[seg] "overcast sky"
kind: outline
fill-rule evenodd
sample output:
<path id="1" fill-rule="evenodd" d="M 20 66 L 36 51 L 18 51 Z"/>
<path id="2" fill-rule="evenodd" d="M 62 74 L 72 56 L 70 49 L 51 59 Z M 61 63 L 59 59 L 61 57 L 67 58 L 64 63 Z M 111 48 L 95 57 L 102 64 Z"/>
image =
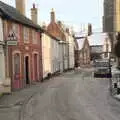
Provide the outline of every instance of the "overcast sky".
<path id="1" fill-rule="evenodd" d="M 83 26 L 85 25 L 83 24 L 92 23 L 95 32 L 97 28 L 98 30 L 102 29 L 102 24 L 103 6 L 103 0 L 26 0 L 26 14 L 30 19 L 30 8 L 31 8 L 33 3 L 37 3 L 36 4 L 39 10 L 39 23 L 43 23 L 43 21 L 47 21 L 45 22 L 48 23 L 50 19 L 50 14 L 51 8 L 55 8 L 54 9 L 56 13 L 56 19 L 59 20 L 64 21 L 64 22 L 73 26 L 75 26 L 76 29 L 80 29 L 82 25 Z M 0 0 L 1 1 L 5 2 L 10 5 L 15 6 L 15 0 Z"/>

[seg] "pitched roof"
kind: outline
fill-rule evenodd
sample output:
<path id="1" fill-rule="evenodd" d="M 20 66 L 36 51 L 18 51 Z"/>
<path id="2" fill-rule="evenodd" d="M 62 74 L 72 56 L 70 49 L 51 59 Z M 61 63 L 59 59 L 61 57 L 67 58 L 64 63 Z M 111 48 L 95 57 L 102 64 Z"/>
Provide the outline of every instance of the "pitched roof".
<path id="1" fill-rule="evenodd" d="M 4 3 L 0 1 L 0 16 L 1 16 L 6 19 L 9 19 L 22 24 L 27 26 L 32 27 L 36 29 L 41 29 L 40 26 L 35 24 L 29 19 L 23 15 L 15 8 Z"/>
<path id="2" fill-rule="evenodd" d="M 58 39 L 62 40 L 66 40 L 65 35 L 64 33 L 56 22 L 50 22 L 50 23 L 47 28 L 48 32 L 54 36 Z"/>
<path id="3" fill-rule="evenodd" d="M 90 36 L 88 36 L 88 41 L 89 39 L 90 46 L 97 45 L 104 45 L 104 42 L 106 38 L 107 37 L 109 36 L 105 33 L 100 33 L 102 34 L 94 34 Z"/>
<path id="4" fill-rule="evenodd" d="M 77 39 L 78 44 L 78 48 L 80 51 L 83 47 L 85 40 L 85 38 L 81 39 Z"/>
<path id="5" fill-rule="evenodd" d="M 51 34 L 46 30 L 43 29 L 43 33 L 47 34 L 47 35 L 55 40 L 59 41 L 61 40 L 56 38 L 58 37 L 56 37 Z"/>

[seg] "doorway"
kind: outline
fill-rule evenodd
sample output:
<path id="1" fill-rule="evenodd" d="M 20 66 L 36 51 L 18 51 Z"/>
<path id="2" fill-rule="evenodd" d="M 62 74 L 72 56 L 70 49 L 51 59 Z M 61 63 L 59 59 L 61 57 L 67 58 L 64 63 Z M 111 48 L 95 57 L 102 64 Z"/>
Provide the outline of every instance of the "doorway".
<path id="1" fill-rule="evenodd" d="M 29 57 L 27 55 L 25 58 L 25 76 L 26 84 L 30 84 L 29 77 Z"/>

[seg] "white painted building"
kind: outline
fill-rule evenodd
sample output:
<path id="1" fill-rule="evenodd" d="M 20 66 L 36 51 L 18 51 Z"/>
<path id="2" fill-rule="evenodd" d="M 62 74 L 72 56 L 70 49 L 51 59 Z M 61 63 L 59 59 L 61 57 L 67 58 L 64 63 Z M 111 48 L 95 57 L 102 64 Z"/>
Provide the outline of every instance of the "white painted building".
<path id="1" fill-rule="evenodd" d="M 3 92 L 3 86 L 5 79 L 5 59 L 3 45 L 3 41 L 4 43 L 3 38 L 3 22 L 1 16 L 0 18 L 0 93 Z"/>
<path id="2" fill-rule="evenodd" d="M 52 55 L 51 50 L 51 39 L 47 34 L 43 33 L 42 36 L 42 55 L 43 69 L 43 78 L 47 77 L 48 73 L 52 73 L 52 62 L 51 53 Z"/>
<path id="3" fill-rule="evenodd" d="M 55 39 L 51 37 L 51 52 L 52 66 L 52 73 L 55 73 L 60 71 L 59 58 L 59 40 Z"/>
<path id="4" fill-rule="evenodd" d="M 69 68 L 69 44 L 66 40 L 66 42 L 64 42 L 63 46 L 64 54 L 63 52 L 64 56 L 64 70 L 68 70 Z M 67 38 L 66 37 L 66 39 L 67 39 Z"/>
<path id="5" fill-rule="evenodd" d="M 58 40 L 46 32 L 42 33 L 42 54 L 43 70 L 43 78 L 46 78 L 47 77 L 49 73 L 53 74 L 59 71 L 60 71 L 60 67 L 59 63 L 60 65 L 59 60 L 60 56 L 59 51 L 59 40 Z"/>
<path id="6" fill-rule="evenodd" d="M 69 36 L 69 69 L 73 69 L 75 65 L 75 54 L 74 51 L 75 53 L 74 49 L 75 45 L 73 36 L 72 35 L 71 33 Z"/>
<path id="7" fill-rule="evenodd" d="M 66 37 L 66 41 L 68 44 L 68 69 L 73 69 L 75 65 L 75 54 L 74 51 L 75 53 L 74 47 L 75 49 L 75 43 L 73 35 L 72 37 L 72 33 L 73 32 L 69 31 L 69 29 L 66 29 L 66 35 L 65 33 Z"/>
<path id="8" fill-rule="evenodd" d="M 64 70 L 64 45 L 63 41 L 59 41 L 59 62 L 60 72 L 63 72 Z"/>
<path id="9" fill-rule="evenodd" d="M 69 52 L 68 54 L 68 43 L 65 41 L 61 41 L 63 40 L 59 41 L 59 62 L 60 68 L 60 72 L 62 72 L 66 70 L 68 70 L 69 66 L 68 67 L 69 63 L 68 65 L 69 62 L 68 57 Z"/>

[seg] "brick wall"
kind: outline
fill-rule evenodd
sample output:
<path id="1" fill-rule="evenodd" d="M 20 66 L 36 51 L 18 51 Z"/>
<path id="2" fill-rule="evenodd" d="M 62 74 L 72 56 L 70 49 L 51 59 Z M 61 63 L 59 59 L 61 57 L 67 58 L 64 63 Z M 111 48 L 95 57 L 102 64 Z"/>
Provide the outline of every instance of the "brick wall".
<path id="1" fill-rule="evenodd" d="M 9 72 L 9 76 L 11 77 L 12 87 L 13 90 L 16 89 L 22 88 L 26 86 L 26 78 L 25 71 L 26 73 L 25 64 L 28 64 L 25 61 L 25 56 L 28 56 L 29 58 L 28 62 L 29 66 L 29 84 L 33 83 L 34 82 L 41 81 L 42 79 L 42 54 L 41 33 L 36 31 L 34 28 L 32 28 L 25 26 L 21 24 L 15 23 L 12 21 L 4 21 L 4 39 L 6 39 L 8 35 L 14 24 L 17 24 L 18 28 L 19 37 L 17 36 L 18 43 L 17 46 L 9 46 L 8 49 L 8 57 L 9 59 L 7 61 L 7 55 L 6 58 L 6 68 L 10 70 L 6 70 Z M 14 69 L 15 65 L 14 56 L 17 52 L 20 56 L 20 70 L 19 75 L 16 75 L 15 77 L 15 73 Z M 25 43 L 24 31 L 24 27 L 26 27 L 28 30 L 29 31 L 28 35 L 28 42 Z M 35 68 L 35 62 L 34 58 L 36 54 L 38 56 L 36 57 L 37 63 L 37 68 Z M 38 36 L 34 39 L 33 40 L 33 36 L 32 31 L 35 31 L 35 35 Z M 36 44 L 32 42 L 36 39 L 37 39 L 38 42 Z M 7 67 L 7 63 L 10 66 L 8 67 Z M 36 78 L 36 74 L 37 72 L 37 76 Z M 7 76 L 7 71 L 6 74 Z"/>

